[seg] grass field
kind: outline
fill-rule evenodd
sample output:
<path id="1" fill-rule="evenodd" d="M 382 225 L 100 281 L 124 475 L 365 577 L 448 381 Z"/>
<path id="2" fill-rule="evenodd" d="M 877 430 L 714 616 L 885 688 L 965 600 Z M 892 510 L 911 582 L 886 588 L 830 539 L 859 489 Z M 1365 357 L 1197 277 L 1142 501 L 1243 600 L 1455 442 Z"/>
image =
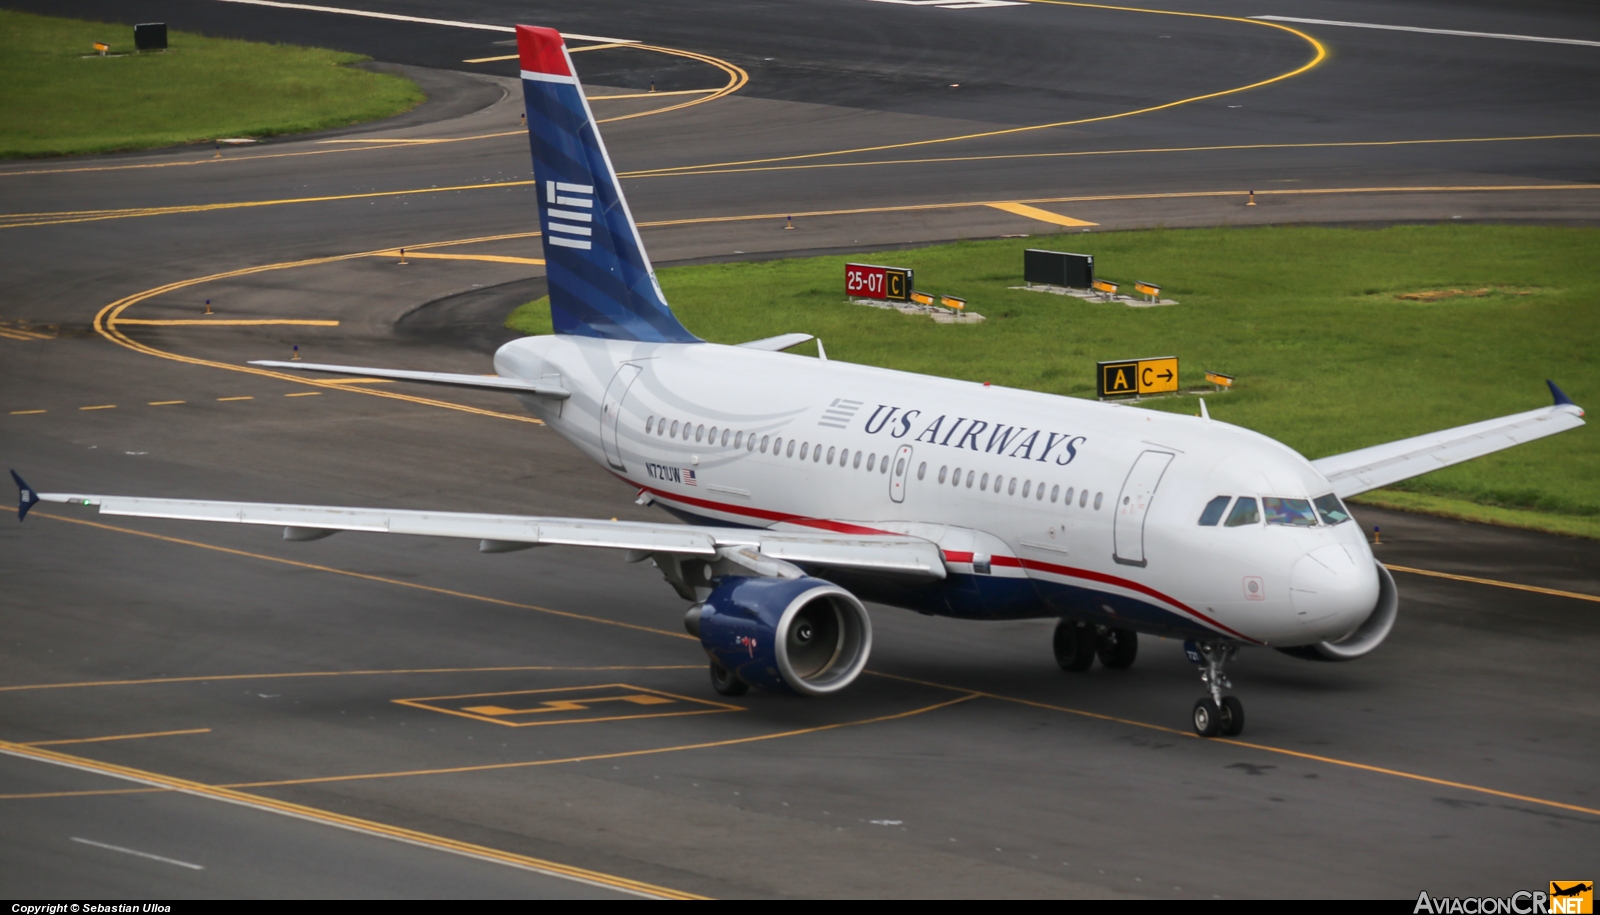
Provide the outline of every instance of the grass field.
<path id="1" fill-rule="evenodd" d="M 1206 397 L 1212 417 L 1270 434 L 1313 458 L 1549 404 L 1545 378 L 1555 379 L 1577 403 L 1600 408 L 1600 229 L 1438 224 L 1377 229 L 1269 228 L 1136 231 L 973 242 L 891 253 L 664 269 L 659 278 L 676 312 L 690 330 L 711 341 L 734 343 L 796 330 L 821 336 L 831 358 L 1081 397 L 1093 397 L 1096 360 L 1177 354 L 1184 388 L 1205 387 L 1203 370 L 1237 376 L 1233 391 Z M 1593 425 L 1436 472 L 1362 498 L 1375 504 L 1600 538 L 1600 432 Z M 1100 278 L 1157 282 L 1177 306 L 1137 309 L 1006 288 L 1021 283 L 1022 250 L 1030 246 L 1094 254 Z M 918 289 L 965 297 L 986 323 L 955 326 L 844 302 L 843 265 L 851 259 L 913 267 Z M 518 308 L 507 325 L 529 333 L 550 332 L 547 301 Z M 1145 400 L 1150 409 L 1198 412 L 1194 395 Z"/>
<path id="2" fill-rule="evenodd" d="M 407 79 L 351 68 L 362 56 L 328 50 L 208 38 L 180 31 L 169 31 L 169 52 L 133 54 L 132 27 L 57 18 L 0 10 L 0 158 L 117 151 L 210 140 L 221 137 L 254 137 L 316 130 L 375 119 L 407 110 L 423 100 L 421 92 Z M 91 50 L 93 41 L 110 43 L 114 56 L 100 57 Z"/>

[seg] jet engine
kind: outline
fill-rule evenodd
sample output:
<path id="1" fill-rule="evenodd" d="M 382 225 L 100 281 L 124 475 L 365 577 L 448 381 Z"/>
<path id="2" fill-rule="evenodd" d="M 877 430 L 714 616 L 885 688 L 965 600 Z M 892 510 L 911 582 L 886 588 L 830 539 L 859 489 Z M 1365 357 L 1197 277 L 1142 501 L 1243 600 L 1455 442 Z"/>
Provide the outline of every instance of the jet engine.
<path id="1" fill-rule="evenodd" d="M 710 658 L 748 684 L 770 691 L 787 691 L 810 696 L 830 695 L 850 685 L 865 667 L 871 648 L 871 623 L 862 603 L 853 594 L 827 581 L 810 577 L 794 578 L 725 577 L 705 600 L 691 608 L 685 620 L 689 633 L 697 635 Z"/>
<path id="2" fill-rule="evenodd" d="M 1348 661 L 1364 656 L 1376 648 L 1387 638 L 1396 620 L 1398 608 L 1398 591 L 1391 573 L 1380 563 L 1375 563 L 1379 575 L 1380 592 L 1372 613 L 1351 632 L 1336 640 L 1325 640 L 1314 644 L 1277 649 L 1283 653 L 1308 660 L 1331 661 Z"/>

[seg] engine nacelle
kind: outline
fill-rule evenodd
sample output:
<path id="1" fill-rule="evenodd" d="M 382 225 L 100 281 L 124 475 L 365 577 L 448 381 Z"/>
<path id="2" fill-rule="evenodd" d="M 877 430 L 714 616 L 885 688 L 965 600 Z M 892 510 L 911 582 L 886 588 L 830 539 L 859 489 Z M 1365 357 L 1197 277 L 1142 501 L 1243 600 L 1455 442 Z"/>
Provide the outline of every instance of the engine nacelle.
<path id="1" fill-rule="evenodd" d="M 705 601 L 692 608 L 686 622 L 712 659 L 750 685 L 773 691 L 788 691 L 811 696 L 827 695 L 843 689 L 857 678 L 867 662 L 871 647 L 871 623 L 863 605 L 854 595 L 832 583 L 812 577 L 793 579 L 748 577 L 725 577 Z"/>
<path id="2" fill-rule="evenodd" d="M 1387 638 L 1397 618 L 1398 604 L 1398 590 L 1390 572 L 1380 563 L 1375 563 L 1380 579 L 1380 593 L 1373 611 L 1361 624 L 1348 634 L 1336 640 L 1326 640 L 1310 645 L 1277 649 L 1283 653 L 1308 660 L 1331 661 L 1348 661 L 1367 655 Z"/>

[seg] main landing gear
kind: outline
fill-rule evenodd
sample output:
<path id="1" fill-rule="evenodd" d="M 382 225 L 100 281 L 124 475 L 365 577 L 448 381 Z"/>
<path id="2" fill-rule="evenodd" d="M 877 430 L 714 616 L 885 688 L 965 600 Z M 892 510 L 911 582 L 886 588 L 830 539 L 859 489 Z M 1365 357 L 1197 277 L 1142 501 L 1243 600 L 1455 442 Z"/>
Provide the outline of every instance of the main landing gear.
<path id="1" fill-rule="evenodd" d="M 735 697 L 745 695 L 751 689 L 746 682 L 714 660 L 710 662 L 710 677 L 714 691 L 723 696 Z"/>
<path id="2" fill-rule="evenodd" d="M 1191 714 L 1196 733 L 1203 737 L 1223 736 L 1232 737 L 1242 733 L 1245 719 L 1242 704 L 1235 696 L 1222 696 L 1222 690 L 1233 688 L 1224 671 L 1225 664 L 1235 655 L 1238 646 L 1233 643 L 1207 642 L 1194 645 L 1202 663 L 1201 678 L 1210 694 L 1196 701 Z"/>
<path id="3" fill-rule="evenodd" d="M 1097 657 L 1106 669 L 1126 669 L 1133 664 L 1138 651 L 1137 633 L 1132 630 L 1095 626 L 1068 619 L 1061 619 L 1056 628 L 1053 639 L 1054 655 L 1062 669 L 1075 672 L 1087 670 Z"/>

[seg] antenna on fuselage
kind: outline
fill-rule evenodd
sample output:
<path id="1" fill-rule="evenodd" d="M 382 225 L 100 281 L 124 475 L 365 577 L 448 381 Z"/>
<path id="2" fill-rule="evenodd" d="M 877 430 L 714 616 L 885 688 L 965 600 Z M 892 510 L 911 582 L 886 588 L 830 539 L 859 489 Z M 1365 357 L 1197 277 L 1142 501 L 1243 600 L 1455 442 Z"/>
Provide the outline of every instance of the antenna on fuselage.
<path id="1" fill-rule="evenodd" d="M 818 358 L 826 362 L 828 358 L 825 351 L 822 340 L 819 336 L 818 338 L 816 338 L 818 353 Z"/>
<path id="2" fill-rule="evenodd" d="M 1200 414 L 1201 418 L 1206 422 L 1210 422 L 1210 416 L 1205 402 L 1203 398 L 1199 398 Z"/>

